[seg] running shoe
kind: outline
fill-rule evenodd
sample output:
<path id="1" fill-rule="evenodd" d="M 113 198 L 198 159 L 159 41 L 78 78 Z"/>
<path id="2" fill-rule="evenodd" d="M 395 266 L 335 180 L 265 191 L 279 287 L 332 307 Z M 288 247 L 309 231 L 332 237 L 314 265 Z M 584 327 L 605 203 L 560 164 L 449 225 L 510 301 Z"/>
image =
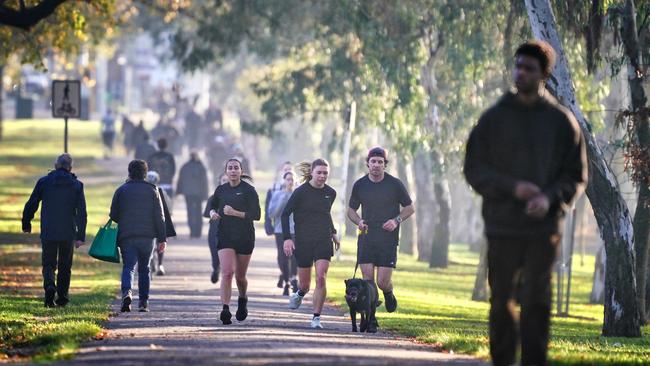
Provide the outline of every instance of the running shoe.
<path id="1" fill-rule="evenodd" d="M 395 311 L 397 307 L 397 300 L 392 291 L 388 292 L 384 292 L 385 306 L 387 312 L 391 313 Z"/>
<path id="2" fill-rule="evenodd" d="M 314 316 L 311 321 L 311 328 L 318 329 L 323 329 L 323 325 L 322 327 L 320 316 Z"/>
<path id="3" fill-rule="evenodd" d="M 282 288 L 284 283 L 284 280 L 281 275 L 278 280 L 277 285 L 278 288 Z"/>
<path id="4" fill-rule="evenodd" d="M 285 284 L 283 292 L 283 296 L 289 296 L 289 292 L 290 286 L 289 284 Z"/>
<path id="5" fill-rule="evenodd" d="M 290 297 L 289 305 L 289 309 L 298 309 L 300 306 L 304 297 L 305 296 L 299 296 L 301 295 L 297 292 L 295 293 L 293 293 Z"/>
<path id="6" fill-rule="evenodd" d="M 228 308 L 224 308 L 221 313 L 220 315 L 220 319 L 224 325 L 228 325 L 232 324 L 232 319 L 231 321 L 232 315 Z"/>
<path id="7" fill-rule="evenodd" d="M 238 321 L 242 321 L 246 319 L 248 314 L 247 305 L 247 297 L 239 297 L 238 300 L 238 308 L 236 312 L 236 318 Z"/>
<path id="8" fill-rule="evenodd" d="M 163 265 L 159 265 L 159 267 L 157 273 L 158 276 L 164 276 L 166 273 L 165 269 Z"/>
<path id="9" fill-rule="evenodd" d="M 121 312 L 129 312 L 131 311 L 131 307 L 132 299 L 130 295 L 128 295 L 122 298 Z"/>
<path id="10" fill-rule="evenodd" d="M 140 301 L 139 304 L 138 309 L 139 307 L 139 312 L 149 312 L 148 304 L 148 300 L 143 300 L 145 301 Z"/>
<path id="11" fill-rule="evenodd" d="M 218 282 L 219 278 L 219 271 L 213 271 L 210 278 L 212 283 L 215 284 Z"/>

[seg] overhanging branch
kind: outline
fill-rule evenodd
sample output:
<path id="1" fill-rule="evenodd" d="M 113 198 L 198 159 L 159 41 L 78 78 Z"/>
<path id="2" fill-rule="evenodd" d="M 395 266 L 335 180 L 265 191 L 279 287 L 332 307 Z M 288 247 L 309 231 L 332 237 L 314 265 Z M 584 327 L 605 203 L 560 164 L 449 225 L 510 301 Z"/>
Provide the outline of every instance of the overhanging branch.
<path id="1" fill-rule="evenodd" d="M 0 5 L 0 25 L 5 25 L 25 30 L 29 30 L 38 23 L 52 14 L 58 6 L 65 2 L 67 0 L 44 0 L 32 7 L 25 7 L 23 2 L 21 2 L 21 9 L 18 10 L 4 5 Z"/>

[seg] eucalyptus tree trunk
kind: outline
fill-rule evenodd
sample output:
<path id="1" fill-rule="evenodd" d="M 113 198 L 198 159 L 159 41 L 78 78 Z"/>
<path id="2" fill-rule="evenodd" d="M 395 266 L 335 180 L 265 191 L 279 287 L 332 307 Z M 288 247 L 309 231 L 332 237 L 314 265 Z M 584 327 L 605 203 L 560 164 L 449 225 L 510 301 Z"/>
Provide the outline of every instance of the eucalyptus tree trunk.
<path id="1" fill-rule="evenodd" d="M 603 304 L 605 296 L 605 277 L 606 270 L 605 266 L 606 258 L 606 252 L 603 244 L 599 249 L 596 258 L 594 271 L 593 278 L 592 290 L 590 296 L 590 304 Z"/>
<path id="2" fill-rule="evenodd" d="M 400 227 L 399 252 L 410 255 L 414 254 L 414 245 L 416 241 L 415 232 L 415 218 L 412 217 L 403 222 Z M 412 186 L 408 171 L 409 166 L 407 161 L 404 157 L 397 162 L 398 177 L 405 185 L 410 194 L 412 191 L 411 186 Z"/>
<path id="3" fill-rule="evenodd" d="M 3 129 L 4 125 L 3 112 L 3 101 L 4 103 L 3 97 L 3 93 L 2 82 L 4 75 L 4 65 L 0 64 L 0 141 L 2 141 L 3 137 Z"/>
<path id="4" fill-rule="evenodd" d="M 488 274 L 487 258 L 487 254 L 488 248 L 487 240 L 483 237 L 480 244 L 480 252 L 479 263 L 477 267 L 477 272 L 476 274 L 474 288 L 472 294 L 472 301 L 487 301 L 489 297 L 488 294 L 487 278 Z"/>
<path id="5" fill-rule="evenodd" d="M 587 194 L 593 208 L 607 254 L 606 269 L 603 336 L 616 336 L 637 337 L 641 336 L 638 307 L 636 299 L 635 262 L 634 242 L 632 221 L 626 204 L 622 197 L 613 174 L 603 157 L 602 153 L 590 131 L 589 124 L 577 103 L 568 63 L 557 30 L 555 18 L 549 0 L 525 0 L 526 7 L 534 36 L 551 44 L 557 53 L 557 60 L 554 72 L 547 82 L 547 89 L 566 107 L 575 115 L 586 141 L 589 167 L 589 183 L 587 187 Z"/>
<path id="6" fill-rule="evenodd" d="M 416 199 L 415 203 L 416 215 L 418 260 L 428 262 L 431 256 L 432 252 L 433 235 L 435 219 L 435 207 L 431 168 L 430 155 L 424 151 L 419 151 L 415 156 L 413 165 L 416 190 Z"/>
<path id="7" fill-rule="evenodd" d="M 444 160 L 441 154 L 435 150 L 430 154 L 434 165 L 438 169 L 434 168 L 434 190 L 437 212 L 436 222 L 434 228 L 434 234 L 432 246 L 432 252 L 429 258 L 429 268 L 446 268 L 448 265 L 450 238 L 451 232 L 450 228 L 451 214 L 451 197 L 448 180 L 446 176 Z"/>
<path id="8" fill-rule="evenodd" d="M 446 268 L 448 264 L 448 258 L 451 230 L 451 197 L 447 175 L 446 163 L 442 146 L 444 142 L 441 136 L 441 123 L 438 117 L 436 99 L 439 93 L 435 73 L 435 66 L 436 56 L 442 45 L 442 36 L 437 33 L 437 42 L 434 46 L 435 32 L 429 29 L 428 45 L 429 57 L 421 69 L 422 84 L 427 94 L 428 111 L 425 120 L 425 130 L 431 135 L 432 145 L 430 153 L 430 158 L 433 177 L 433 191 L 437 207 L 435 224 L 433 234 L 432 250 L 428 259 L 430 268 Z"/>
<path id="9" fill-rule="evenodd" d="M 646 107 L 647 99 L 643 84 L 644 75 L 641 64 L 641 47 L 637 33 L 636 16 L 634 1 L 627 0 L 623 9 L 622 20 L 622 39 L 628 61 L 628 81 L 630 90 L 634 129 L 635 136 L 628 136 L 628 138 L 635 138 L 637 147 L 645 149 L 646 153 L 645 159 L 649 159 L 648 152 L 650 148 L 650 109 Z M 637 203 L 633 222 L 635 243 L 637 291 L 637 301 L 639 308 L 640 320 L 641 324 L 647 324 L 646 303 L 646 288 L 648 261 L 648 254 L 650 235 L 650 180 L 648 176 L 650 172 L 646 172 L 640 176 L 641 180 L 635 182 L 638 188 Z"/>

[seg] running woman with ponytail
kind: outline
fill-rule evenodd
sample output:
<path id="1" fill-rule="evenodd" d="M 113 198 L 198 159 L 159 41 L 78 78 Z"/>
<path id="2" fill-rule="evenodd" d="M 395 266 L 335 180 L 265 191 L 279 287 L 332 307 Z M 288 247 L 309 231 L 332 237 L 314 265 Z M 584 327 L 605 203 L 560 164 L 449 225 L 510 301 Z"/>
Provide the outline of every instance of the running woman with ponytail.
<path id="1" fill-rule="evenodd" d="M 284 240 L 284 251 L 287 256 L 295 255 L 298 268 L 299 290 L 290 297 L 289 309 L 298 309 L 304 297 L 311 287 L 311 267 L 315 266 L 316 276 L 316 286 L 313 298 L 313 317 L 311 323 L 311 328 L 322 329 L 320 316 L 326 296 L 326 277 L 331 258 L 334 254 L 333 241 L 337 250 L 340 245 L 331 215 L 331 208 L 336 198 L 336 191 L 326 184 L 329 172 L 329 163 L 323 159 L 318 159 L 310 163 L 301 163 L 298 167 L 303 177 L 303 184 L 294 190 L 282 213 L 282 229 Z M 290 227 L 290 217 L 292 213 L 295 224 L 295 243 L 292 238 Z"/>
<path id="2" fill-rule="evenodd" d="M 248 284 L 246 274 L 254 247 L 255 238 L 254 221 L 260 220 L 261 212 L 258 195 L 254 187 L 243 179 L 251 180 L 250 176 L 243 174 L 242 163 L 237 159 L 232 158 L 227 161 L 225 171 L 228 178 L 228 182 L 217 187 L 213 195 L 212 208 L 210 214 L 211 220 L 219 220 L 217 249 L 220 261 L 221 277 L 220 295 L 223 306 L 220 316 L 221 321 L 225 326 L 232 323 L 232 316 L 229 308 L 232 291 L 232 280 L 234 274 L 239 295 L 236 316 L 237 321 L 243 321 L 248 316 L 247 303 L 248 299 L 246 295 Z"/>

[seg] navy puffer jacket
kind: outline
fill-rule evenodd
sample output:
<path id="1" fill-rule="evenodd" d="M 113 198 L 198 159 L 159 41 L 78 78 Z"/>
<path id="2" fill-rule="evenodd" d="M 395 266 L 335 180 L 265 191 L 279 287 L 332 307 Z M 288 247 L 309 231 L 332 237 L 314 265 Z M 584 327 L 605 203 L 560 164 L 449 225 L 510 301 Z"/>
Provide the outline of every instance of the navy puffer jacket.
<path id="1" fill-rule="evenodd" d="M 118 223 L 118 243 L 131 239 L 151 239 L 155 238 L 160 242 L 166 241 L 166 234 L 164 213 L 159 193 L 155 185 L 153 185 L 143 180 L 129 180 L 117 189 L 113 197 L 110 212 L 110 217 L 113 221 Z"/>
<path id="2" fill-rule="evenodd" d="M 64 169 L 58 169 L 39 179 L 29 199 L 25 205 L 22 218 L 22 230 L 31 233 L 31 221 L 42 200 L 41 217 L 41 228 L 40 239 L 46 241 L 71 241 L 76 240 L 85 241 L 87 215 L 83 184 L 77 179 L 75 175 Z"/>

